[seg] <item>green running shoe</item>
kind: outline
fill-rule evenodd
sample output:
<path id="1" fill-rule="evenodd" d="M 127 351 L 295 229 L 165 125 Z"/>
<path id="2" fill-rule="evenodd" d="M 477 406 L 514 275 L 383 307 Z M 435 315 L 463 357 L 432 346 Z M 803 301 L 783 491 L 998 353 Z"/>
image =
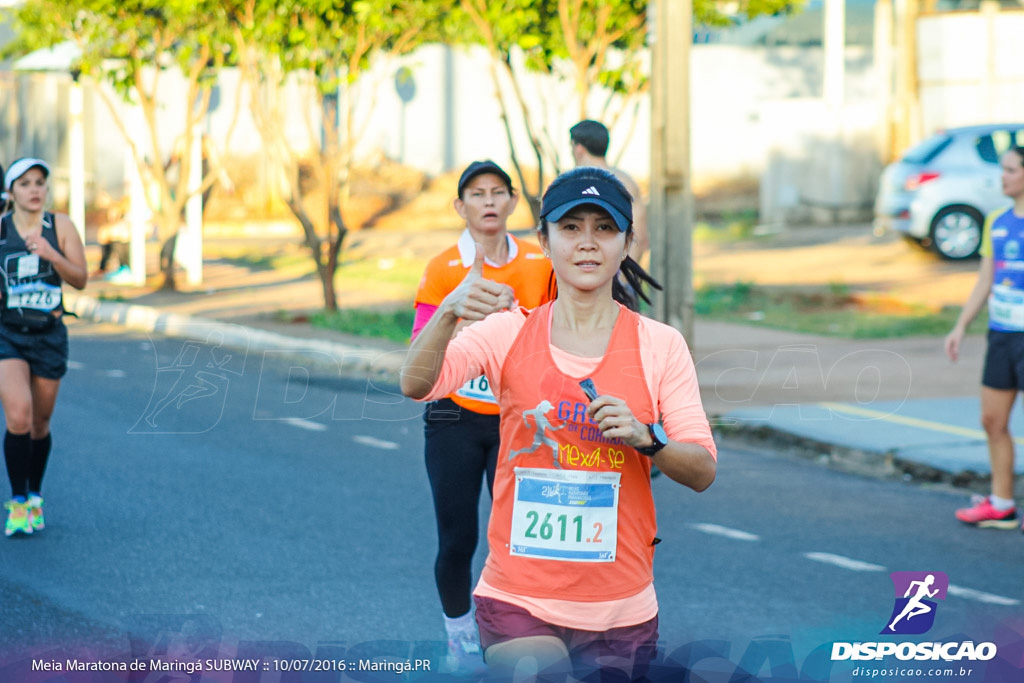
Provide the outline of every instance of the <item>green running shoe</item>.
<path id="1" fill-rule="evenodd" d="M 5 502 L 4 506 L 8 511 L 5 527 L 5 536 L 10 537 L 19 532 L 26 534 L 31 534 L 33 530 L 29 520 L 29 509 L 27 503 L 12 499 Z"/>

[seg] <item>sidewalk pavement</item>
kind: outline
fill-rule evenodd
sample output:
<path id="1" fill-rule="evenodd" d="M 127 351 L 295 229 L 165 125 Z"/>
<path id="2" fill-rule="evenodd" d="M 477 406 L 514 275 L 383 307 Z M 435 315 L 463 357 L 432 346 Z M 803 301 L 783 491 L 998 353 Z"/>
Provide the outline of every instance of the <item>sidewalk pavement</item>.
<path id="1" fill-rule="evenodd" d="M 966 339 L 959 364 L 949 363 L 938 337 L 861 341 L 791 333 L 743 324 L 697 320 L 692 345 L 704 404 L 718 437 L 789 450 L 861 474 L 942 482 L 984 490 L 990 470 L 985 438 L 980 426 L 979 385 L 985 341 L 981 335 Z M 402 344 L 336 333 L 304 323 L 282 322 L 281 311 L 307 310 L 323 300 L 319 283 L 314 277 L 298 278 L 215 260 L 205 264 L 203 289 L 194 293 L 118 286 L 96 279 L 82 292 L 67 291 L 65 306 L 83 319 L 174 337 L 217 336 L 218 342 L 257 351 L 286 351 L 311 359 L 332 359 L 341 373 L 395 381 L 406 348 Z M 1024 418 L 1015 410 L 1010 429 L 1024 436 Z M 1024 474 L 1024 459 L 1018 459 L 1017 474 Z M 354 300 L 342 291 L 339 301 Z"/>
<path id="2" fill-rule="evenodd" d="M 695 356 L 703 402 L 719 434 L 739 437 L 748 442 L 786 447 L 839 468 L 873 476 L 902 477 L 952 484 L 988 492 L 987 480 L 991 473 L 986 438 L 980 424 L 980 379 L 986 340 L 980 334 L 968 337 L 961 348 L 961 360 L 954 365 L 945 356 L 942 337 L 921 337 L 886 340 L 851 340 L 812 336 L 727 323 L 698 321 L 695 332 Z M 1011 433 L 1024 434 L 1024 416 L 1015 410 L 1011 419 Z M 1017 460 L 1016 475 L 1024 474 L 1024 462 Z"/>

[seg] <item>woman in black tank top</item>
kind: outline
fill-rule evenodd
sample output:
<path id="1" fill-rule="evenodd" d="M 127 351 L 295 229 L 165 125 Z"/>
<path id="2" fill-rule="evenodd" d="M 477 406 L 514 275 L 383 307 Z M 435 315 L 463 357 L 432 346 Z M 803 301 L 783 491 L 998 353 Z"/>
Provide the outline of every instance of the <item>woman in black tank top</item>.
<path id="1" fill-rule="evenodd" d="M 43 160 L 27 158 L 12 163 L 4 179 L 8 205 L 14 207 L 0 222 L 0 266 L 3 278 L 0 298 L 0 400 L 5 418 L 4 455 L 13 496 L 5 504 L 6 512 L 5 535 L 31 534 L 44 528 L 41 485 L 51 446 L 50 423 L 61 379 L 66 372 L 68 352 L 66 328 L 60 318 L 63 313 L 61 286 L 65 282 L 77 289 L 85 288 L 87 275 L 84 245 L 68 216 L 44 211 L 48 196 L 49 167 Z"/>

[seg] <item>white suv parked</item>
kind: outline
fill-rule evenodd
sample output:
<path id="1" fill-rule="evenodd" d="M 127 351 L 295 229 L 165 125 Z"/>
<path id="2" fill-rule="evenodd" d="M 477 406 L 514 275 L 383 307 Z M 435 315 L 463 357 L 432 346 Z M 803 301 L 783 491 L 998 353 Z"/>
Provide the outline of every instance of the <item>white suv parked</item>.
<path id="1" fill-rule="evenodd" d="M 1009 205 L 1011 201 L 1002 193 L 1000 155 L 1013 145 L 1024 145 L 1024 123 L 983 125 L 946 129 L 926 139 L 906 152 L 902 158 L 886 167 L 882 174 L 875 204 L 874 230 L 899 232 L 910 241 L 933 249 L 946 259 L 966 259 L 977 255 L 981 240 L 984 218 L 990 212 Z"/>

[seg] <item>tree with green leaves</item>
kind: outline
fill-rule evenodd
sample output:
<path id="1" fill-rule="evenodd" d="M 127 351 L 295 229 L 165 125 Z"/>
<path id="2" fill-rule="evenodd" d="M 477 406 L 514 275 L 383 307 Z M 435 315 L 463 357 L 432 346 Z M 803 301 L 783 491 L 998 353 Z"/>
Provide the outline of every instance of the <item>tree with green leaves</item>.
<path id="1" fill-rule="evenodd" d="M 300 224 L 322 284 L 325 310 L 334 311 L 338 305 L 334 281 L 348 229 L 344 217 L 344 207 L 354 156 L 354 149 L 368 120 L 358 118 L 357 105 L 376 85 L 368 75 L 374 58 L 404 55 L 438 34 L 436 30 L 450 3 L 434 0 L 242 0 L 227 3 L 232 17 L 234 54 L 249 89 L 249 105 L 267 153 L 282 172 L 287 205 Z M 299 145 L 286 134 L 286 121 L 294 103 L 279 96 L 287 83 L 299 88 L 315 106 L 305 120 L 308 127 L 307 144 Z"/>
<path id="2" fill-rule="evenodd" d="M 461 0 L 446 31 L 450 42 L 483 45 L 491 55 L 490 71 L 510 150 L 510 155 L 525 196 L 537 220 L 540 196 L 545 186 L 548 169 L 559 173 L 559 150 L 568 148 L 567 130 L 551 130 L 542 107 L 536 105 L 544 99 L 523 86 L 529 73 L 539 73 L 554 77 L 557 82 L 571 86 L 579 119 L 588 118 L 600 119 L 610 128 L 632 111 L 634 125 L 641 96 L 647 92 L 649 84 L 646 63 L 648 4 L 647 0 Z M 804 0 L 741 0 L 729 16 L 722 11 L 722 4 L 713 0 L 694 0 L 695 23 L 706 25 L 726 25 L 738 17 L 752 18 L 759 15 L 785 13 L 802 6 Z M 536 183 L 529 183 L 515 142 L 518 125 L 526 134 L 537 173 Z M 601 85 L 606 95 L 595 105 L 594 90 Z"/>
<path id="3" fill-rule="evenodd" d="M 173 250 L 187 200 L 211 187 L 221 169 L 209 167 L 198 187 L 189 187 L 192 159 L 188 153 L 208 111 L 213 82 L 228 56 L 229 34 L 222 2 L 207 0 L 28 0 L 14 15 L 16 39 L 4 51 L 10 57 L 72 41 L 82 52 L 75 66 L 81 75 L 108 86 L 127 103 L 139 105 L 148 139 L 135 139 L 123 111 L 105 87 L 98 88 L 135 159 L 140 175 L 152 181 L 158 196 L 146 193 L 161 239 Z M 159 108 L 166 104 L 162 87 L 172 71 L 184 79 L 186 94 L 182 101 L 170 105 L 180 107 L 180 129 L 168 132 L 165 119 L 158 118 Z M 173 258 L 162 259 L 164 287 L 175 288 Z M 162 153 L 170 148 L 179 163 L 176 175 L 169 172 Z"/>

